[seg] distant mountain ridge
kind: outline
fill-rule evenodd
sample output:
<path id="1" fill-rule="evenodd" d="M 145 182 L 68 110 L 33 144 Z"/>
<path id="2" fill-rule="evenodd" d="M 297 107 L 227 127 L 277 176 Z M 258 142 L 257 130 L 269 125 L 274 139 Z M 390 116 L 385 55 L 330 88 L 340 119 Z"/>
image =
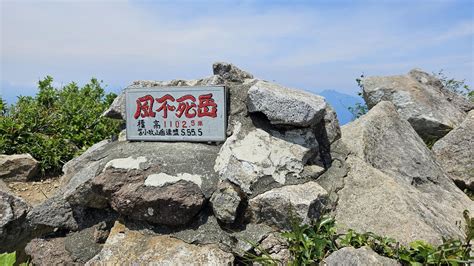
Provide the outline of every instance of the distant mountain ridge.
<path id="1" fill-rule="evenodd" d="M 347 108 L 353 106 L 357 103 L 364 103 L 364 100 L 360 97 L 338 92 L 334 90 L 325 90 L 318 93 L 316 93 L 320 95 L 326 98 L 326 99 L 335 110 L 337 114 L 340 124 L 343 125 L 348 123 L 352 121 L 352 115 Z"/>

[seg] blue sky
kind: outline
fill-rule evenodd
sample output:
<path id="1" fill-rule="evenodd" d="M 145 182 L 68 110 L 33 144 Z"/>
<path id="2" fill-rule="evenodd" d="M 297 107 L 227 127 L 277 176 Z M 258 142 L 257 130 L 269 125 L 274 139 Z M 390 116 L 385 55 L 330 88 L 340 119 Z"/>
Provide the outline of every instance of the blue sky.
<path id="1" fill-rule="evenodd" d="M 47 75 L 53 76 L 57 85 L 75 81 L 81 84 L 93 77 L 101 78 L 111 91 L 118 91 L 137 79 L 167 80 L 177 78 L 198 78 L 212 74 L 211 66 L 214 61 L 229 61 L 249 71 L 258 77 L 314 92 L 330 89 L 355 95 L 358 89 L 354 80 L 362 73 L 366 75 L 385 75 L 405 73 L 417 66 L 429 72 L 444 69 L 447 75 L 466 81 L 473 86 L 474 76 L 474 0 L 456 1 L 289 1 L 20 1 L 1 1 L 1 49 L 0 94 L 11 103 L 17 95 L 34 95 L 37 81 Z"/>

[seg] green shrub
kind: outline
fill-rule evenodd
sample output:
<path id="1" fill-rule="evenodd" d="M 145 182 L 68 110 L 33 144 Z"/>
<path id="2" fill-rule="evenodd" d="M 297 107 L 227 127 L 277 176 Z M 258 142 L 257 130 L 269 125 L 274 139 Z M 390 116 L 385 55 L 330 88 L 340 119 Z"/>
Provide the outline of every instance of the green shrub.
<path id="1" fill-rule="evenodd" d="M 9 107 L 3 107 L 3 113 L 0 117 L 0 154 L 8 154 L 29 153 L 39 161 L 42 175 L 60 173 L 62 165 L 95 143 L 118 133 L 120 129 L 120 122 L 101 117 L 102 112 L 108 107 L 116 96 L 115 94 L 105 94 L 100 82 L 94 78 L 80 89 L 76 83 L 72 82 L 59 89 L 52 87 L 53 78 L 49 76 L 38 82 L 39 90 L 35 97 L 26 96 L 20 96 L 16 104 Z"/>
<path id="2" fill-rule="evenodd" d="M 465 240 L 449 239 L 443 239 L 443 243 L 437 247 L 420 240 L 414 241 L 407 246 L 403 246 L 398 242 L 391 238 L 379 236 L 371 232 L 359 233 L 350 228 L 346 234 L 336 234 L 336 222 L 332 217 L 325 216 L 309 225 L 293 223 L 291 231 L 283 232 L 282 235 L 286 240 L 292 257 L 291 265 L 317 265 L 325 259 L 331 253 L 345 247 L 350 247 L 359 248 L 365 246 L 369 247 L 380 255 L 394 259 L 398 261 L 403 265 L 467 265 L 474 260 L 470 255 L 472 250 L 472 240 L 474 236 L 474 218 L 469 217 L 468 211 L 463 212 L 466 225 L 464 229 L 466 236 Z M 277 265 L 279 261 L 272 259 L 270 255 L 263 250 L 258 245 L 254 245 L 256 249 L 260 249 L 261 256 L 250 254 L 246 259 L 268 265 Z"/>
<path id="3" fill-rule="evenodd" d="M 455 80 L 454 78 L 450 78 L 448 77 L 444 74 L 444 70 L 441 69 L 438 73 L 433 73 L 434 76 L 440 80 L 443 85 L 443 88 L 447 90 L 451 91 L 464 97 L 473 102 L 474 102 L 474 92 L 465 82 L 465 80 Z"/>
<path id="4" fill-rule="evenodd" d="M 0 265 L 3 266 L 13 266 L 15 264 L 16 260 L 16 253 L 14 252 L 12 253 L 4 253 L 0 254 Z"/>

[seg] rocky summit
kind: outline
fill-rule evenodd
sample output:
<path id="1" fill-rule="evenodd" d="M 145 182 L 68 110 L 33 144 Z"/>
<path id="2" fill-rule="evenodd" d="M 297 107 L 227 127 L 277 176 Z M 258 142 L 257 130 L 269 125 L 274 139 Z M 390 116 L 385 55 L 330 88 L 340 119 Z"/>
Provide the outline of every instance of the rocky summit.
<path id="1" fill-rule="evenodd" d="M 290 261 L 292 254 L 279 232 L 291 229 L 295 220 L 302 224 L 309 224 L 325 215 L 334 216 L 338 232 L 346 232 L 350 229 L 388 236 L 403 244 L 418 240 L 438 245 L 446 238 L 464 238 L 461 228 L 464 209 L 474 213 L 474 203 L 461 189 L 472 188 L 473 130 L 473 111 L 470 103 L 444 90 L 439 80 L 419 70 L 413 70 L 408 75 L 364 78 L 361 83 L 370 112 L 341 129 L 334 111 L 323 97 L 257 78 L 232 64 L 219 62 L 212 65 L 213 75 L 196 80 L 136 81 L 126 89 L 224 85 L 228 94 L 226 128 L 227 136 L 225 142 L 148 142 L 128 141 L 123 137 L 97 143 L 79 156 L 64 165 L 60 189 L 54 196 L 36 206 L 31 206 L 4 186 L 0 186 L 0 252 L 23 250 L 35 265 L 71 264 L 89 265 L 132 264 L 225 265 L 244 262 L 247 254 L 267 254 L 283 263 Z M 346 247 L 333 253 L 324 260 L 328 265 L 397 265 L 397 261 L 380 256 L 368 247 Z M 8 158 L 4 156 L 1 172 L 4 178 L 29 177 L 35 167 L 26 156 Z M 102 115 L 121 120 L 126 119 L 124 91 Z M 426 139 L 438 140 L 431 149 L 426 146 Z"/>

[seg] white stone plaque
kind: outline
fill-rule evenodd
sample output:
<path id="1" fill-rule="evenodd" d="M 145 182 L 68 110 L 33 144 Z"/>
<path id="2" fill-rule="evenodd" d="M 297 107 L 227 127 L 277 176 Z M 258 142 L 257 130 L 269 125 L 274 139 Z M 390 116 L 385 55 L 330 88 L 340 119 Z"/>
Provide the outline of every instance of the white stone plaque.
<path id="1" fill-rule="evenodd" d="M 136 88 L 126 90 L 126 131 L 128 140 L 161 141 L 213 141 L 218 142 L 225 141 L 226 135 L 226 119 L 227 115 L 226 102 L 226 92 L 224 87 L 220 86 L 203 86 L 201 87 L 170 87 Z"/>

